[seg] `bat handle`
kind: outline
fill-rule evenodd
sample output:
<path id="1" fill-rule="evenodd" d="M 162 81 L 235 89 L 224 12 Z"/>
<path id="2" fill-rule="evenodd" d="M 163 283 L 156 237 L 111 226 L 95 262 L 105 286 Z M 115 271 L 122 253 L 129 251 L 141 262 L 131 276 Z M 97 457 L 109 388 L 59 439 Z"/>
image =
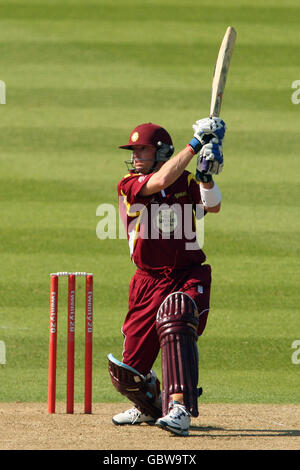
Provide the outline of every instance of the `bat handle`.
<path id="1" fill-rule="evenodd" d="M 210 142 L 213 137 L 211 134 L 210 134 L 203 136 L 202 139 L 204 142 L 203 146 L 204 145 Z"/>

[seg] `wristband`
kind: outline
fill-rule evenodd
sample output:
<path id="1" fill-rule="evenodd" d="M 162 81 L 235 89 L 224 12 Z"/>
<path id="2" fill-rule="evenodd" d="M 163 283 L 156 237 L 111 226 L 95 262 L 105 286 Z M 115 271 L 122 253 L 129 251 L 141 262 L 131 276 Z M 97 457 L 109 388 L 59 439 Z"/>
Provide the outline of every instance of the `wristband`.
<path id="1" fill-rule="evenodd" d="M 195 154 L 199 152 L 201 150 L 202 146 L 202 145 L 198 139 L 194 137 L 189 143 L 189 144 L 193 149 Z"/>
<path id="2" fill-rule="evenodd" d="M 221 193 L 216 183 L 214 181 L 214 187 L 210 189 L 206 189 L 200 186 L 200 190 L 202 202 L 204 206 L 209 207 L 214 207 L 218 205 L 221 202 L 222 198 Z"/>
<path id="3" fill-rule="evenodd" d="M 189 151 L 194 155 L 195 155 L 195 151 L 194 150 L 190 144 L 187 144 L 186 146 Z"/>

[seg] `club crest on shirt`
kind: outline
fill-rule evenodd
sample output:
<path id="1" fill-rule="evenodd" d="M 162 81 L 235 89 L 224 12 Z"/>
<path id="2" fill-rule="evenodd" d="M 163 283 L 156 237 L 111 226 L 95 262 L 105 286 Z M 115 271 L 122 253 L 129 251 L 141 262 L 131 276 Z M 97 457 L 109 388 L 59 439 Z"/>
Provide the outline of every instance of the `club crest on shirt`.
<path id="1" fill-rule="evenodd" d="M 160 208 L 156 217 L 156 221 L 157 227 L 162 233 L 173 233 L 177 227 L 178 225 L 178 217 L 176 213 L 172 208 L 168 208 L 164 209 Z"/>

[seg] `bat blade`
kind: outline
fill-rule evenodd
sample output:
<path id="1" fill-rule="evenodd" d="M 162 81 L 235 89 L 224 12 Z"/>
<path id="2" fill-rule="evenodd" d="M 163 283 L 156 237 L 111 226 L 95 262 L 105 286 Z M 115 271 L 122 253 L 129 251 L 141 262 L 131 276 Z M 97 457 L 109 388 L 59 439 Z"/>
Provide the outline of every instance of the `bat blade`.
<path id="1" fill-rule="evenodd" d="M 212 84 L 211 100 L 210 109 L 210 117 L 217 117 L 220 115 L 221 105 L 227 77 L 231 58 L 236 38 L 236 32 L 233 27 L 229 26 L 226 31 L 219 50 L 218 57 L 216 62 Z"/>

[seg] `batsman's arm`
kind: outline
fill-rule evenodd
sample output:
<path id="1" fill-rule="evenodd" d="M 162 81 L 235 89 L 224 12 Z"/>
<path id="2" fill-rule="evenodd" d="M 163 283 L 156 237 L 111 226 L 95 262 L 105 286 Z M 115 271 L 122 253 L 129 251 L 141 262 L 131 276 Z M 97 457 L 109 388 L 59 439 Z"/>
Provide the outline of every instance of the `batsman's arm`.
<path id="1" fill-rule="evenodd" d="M 157 171 L 153 173 L 152 177 L 147 181 L 139 193 L 143 196 L 148 196 L 156 193 L 166 188 L 175 182 L 183 172 L 187 166 L 194 156 L 188 148 L 184 148 L 183 150 L 163 164 Z"/>
<path id="2" fill-rule="evenodd" d="M 142 196 L 149 196 L 153 194 L 157 193 L 166 188 L 175 182 L 181 175 L 194 156 L 189 147 L 187 147 L 182 150 L 176 155 L 163 164 L 158 171 L 154 173 L 148 181 L 144 185 L 139 193 Z M 221 204 L 220 203 L 215 206 L 211 207 L 205 207 L 207 212 L 219 212 Z M 205 189 L 212 189 L 214 186 L 214 182 L 212 181 L 208 183 L 200 183 L 200 187 L 203 187 Z"/>
<path id="3" fill-rule="evenodd" d="M 213 180 L 207 183 L 200 182 L 200 188 L 201 196 L 203 199 L 203 190 L 211 190 L 215 191 L 216 189 L 215 183 Z M 204 200 L 203 202 L 206 212 L 217 213 L 220 211 L 221 207 L 221 202 L 211 207 L 206 206 Z"/>

